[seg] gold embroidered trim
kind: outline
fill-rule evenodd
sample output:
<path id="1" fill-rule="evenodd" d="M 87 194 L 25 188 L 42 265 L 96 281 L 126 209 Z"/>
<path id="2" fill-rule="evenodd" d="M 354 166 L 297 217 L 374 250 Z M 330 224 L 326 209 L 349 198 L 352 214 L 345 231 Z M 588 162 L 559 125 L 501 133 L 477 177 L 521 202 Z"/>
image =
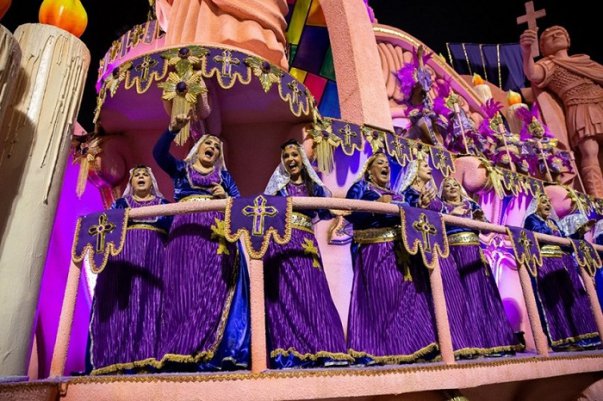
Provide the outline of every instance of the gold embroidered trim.
<path id="1" fill-rule="evenodd" d="M 474 245 L 480 245 L 479 237 L 476 233 L 472 232 L 458 232 L 460 233 L 455 233 L 448 236 L 448 242 L 450 246 Z"/>
<path id="2" fill-rule="evenodd" d="M 189 195 L 179 200 L 179 202 L 199 201 L 203 201 L 212 200 L 213 198 L 212 196 L 208 195 Z"/>
<path id="3" fill-rule="evenodd" d="M 335 353 L 327 351 L 320 351 L 316 353 L 307 353 L 303 354 L 298 352 L 295 348 L 291 347 L 287 349 L 279 348 L 275 349 L 270 352 L 270 357 L 274 358 L 280 355 L 287 357 L 287 356 L 292 355 L 302 360 L 310 360 L 315 361 L 319 358 L 332 358 L 336 360 L 344 360 L 352 362 L 354 361 L 354 358 L 350 355 L 346 353 Z"/>
<path id="4" fill-rule="evenodd" d="M 579 240 L 578 250 L 576 247 L 576 241 L 571 241 L 574 257 L 579 267 L 583 269 L 590 277 L 594 277 L 596 273 L 597 268 L 601 268 L 601 260 L 599 255 L 587 242 L 583 240 Z M 583 258 L 578 257 L 580 249 L 583 253 Z"/>
<path id="5" fill-rule="evenodd" d="M 225 238 L 230 242 L 235 242 L 240 239 L 251 258 L 257 260 L 262 259 L 267 250 L 270 243 L 270 237 L 272 236 L 275 242 L 280 245 L 286 245 L 291 239 L 292 226 L 291 221 L 291 216 L 293 212 L 292 198 L 288 196 L 286 201 L 285 222 L 285 232 L 282 237 L 275 228 L 271 227 L 267 230 L 265 230 L 263 235 L 262 244 L 259 251 L 255 251 L 252 246 L 250 238 L 250 234 L 247 229 L 243 228 L 238 229 L 234 234 L 231 231 L 232 223 L 231 225 L 232 208 L 233 198 L 228 198 L 225 213 Z"/>
<path id="6" fill-rule="evenodd" d="M 584 334 L 555 341 L 551 341 L 551 345 L 553 346 L 557 346 L 562 345 L 573 343 L 581 340 L 590 339 L 599 337 L 599 333 L 597 332 L 593 332 L 591 333 L 586 333 Z"/>
<path id="7" fill-rule="evenodd" d="M 303 231 L 306 231 L 310 233 L 314 233 L 311 219 L 308 216 L 301 213 L 293 212 L 291 215 L 291 224 L 293 228 L 299 229 Z"/>
<path id="8" fill-rule="evenodd" d="M 396 355 L 378 356 L 374 355 L 364 352 L 358 351 L 351 349 L 348 350 L 349 354 L 356 358 L 362 358 L 367 357 L 373 360 L 378 363 L 389 364 L 396 364 L 413 362 L 431 353 L 439 350 L 439 347 L 437 343 L 432 343 L 424 347 L 411 354 L 405 355 Z M 438 355 L 438 356 L 432 360 L 437 360 L 442 357 Z"/>
<path id="9" fill-rule="evenodd" d="M 230 309 L 236 288 L 236 279 L 240 271 L 240 256 L 237 251 L 235 258 L 235 267 L 230 282 L 230 287 L 221 315 L 214 344 L 207 350 L 193 355 L 171 354 L 165 354 L 160 361 L 154 358 L 149 358 L 142 360 L 124 363 L 119 363 L 92 370 L 91 375 L 101 375 L 136 368 L 153 367 L 159 370 L 167 362 L 191 363 L 195 364 L 204 361 L 210 360 L 214 357 L 215 351 L 221 343 Z"/>
<path id="10" fill-rule="evenodd" d="M 494 353 L 504 352 L 515 351 L 515 352 L 524 350 L 526 346 L 519 344 L 515 345 L 499 346 L 487 348 L 471 347 L 454 350 L 454 356 L 480 355 L 486 355 Z"/>
<path id="11" fill-rule="evenodd" d="M 400 230 L 400 226 L 393 226 L 395 227 L 374 228 L 359 230 L 355 230 L 353 238 L 356 243 L 360 244 L 373 244 L 378 243 L 389 242 L 401 239 Z"/>
<path id="12" fill-rule="evenodd" d="M 159 228 L 149 224 L 139 223 L 129 225 L 125 230 L 141 229 L 160 232 L 161 233 L 167 235 L 167 231 L 164 229 Z"/>
<path id="13" fill-rule="evenodd" d="M 428 263 L 423 250 L 424 244 L 420 239 L 416 239 L 411 245 L 406 236 L 406 230 L 405 226 L 406 222 L 406 216 L 404 208 L 400 207 L 400 211 L 401 225 L 400 230 L 405 248 L 411 255 L 416 255 L 420 248 L 423 261 L 428 270 L 432 270 L 437 262 L 438 258 L 447 258 L 449 255 L 449 247 L 448 240 L 445 229 L 445 224 L 442 218 L 440 221 L 442 226 L 435 229 L 439 229 L 442 234 L 444 245 L 443 244 L 444 249 L 440 249 L 440 244 L 433 244 L 433 257 L 431 263 Z"/>
<path id="14" fill-rule="evenodd" d="M 104 250 L 103 260 L 100 266 L 97 267 L 95 262 L 93 256 L 88 257 L 90 268 L 92 272 L 98 274 L 103 271 L 107 263 L 109 255 L 116 256 L 122 252 L 125 242 L 125 238 L 127 230 L 126 228 L 130 209 L 126 207 L 124 214 L 122 224 L 122 231 L 120 239 L 116 250 L 116 245 L 112 242 L 107 243 Z M 83 248 L 80 255 L 76 255 L 76 247 L 78 243 L 82 217 L 79 217 L 76 224 L 75 233 L 72 248 L 71 255 L 73 263 L 80 264 L 85 259 L 88 254 L 92 255 L 95 253 L 93 244 L 89 243 Z"/>
<path id="15" fill-rule="evenodd" d="M 506 227 L 507 235 L 510 240 L 511 245 L 513 249 L 516 262 L 519 266 L 523 266 L 527 269 L 529 274 L 533 277 L 537 277 L 537 269 L 542 266 L 542 249 L 538 255 L 526 255 L 525 253 L 520 256 L 515 244 L 512 233 L 509 227 Z M 541 249 L 548 245 L 546 245 L 541 248 L 539 246 L 538 240 L 534 235 L 535 245 Z M 521 236 L 525 236 L 523 231 Z"/>
<path id="16" fill-rule="evenodd" d="M 558 245 L 543 245 L 540 249 L 541 256 L 543 257 L 547 257 L 551 258 L 554 257 L 558 258 L 563 257 L 564 253 Z"/>
<path id="17" fill-rule="evenodd" d="M 245 372 L 241 373 L 193 374 L 185 375 L 181 374 L 104 376 L 75 377 L 67 382 L 71 384 L 88 384 L 121 382 L 144 383 L 171 383 L 234 381 L 292 378 L 325 377 L 340 377 L 344 376 L 365 377 L 427 372 L 443 372 L 453 370 L 469 370 L 475 367 L 490 367 L 511 366 L 521 364 L 530 364 L 551 361 L 577 361 L 583 359 L 603 359 L 603 354 L 594 354 L 589 353 L 582 355 L 555 355 L 544 357 L 535 355 L 529 358 L 507 358 L 499 360 L 481 360 L 477 362 L 469 362 L 451 365 L 439 364 L 411 365 L 374 369 L 370 368 L 363 368 L 353 369 L 347 368 L 288 370 L 271 370 L 260 373 Z M 34 382 L 25 382 L 23 386 L 34 386 L 39 384 Z M 0 385 L 1 389 L 9 385 Z"/>

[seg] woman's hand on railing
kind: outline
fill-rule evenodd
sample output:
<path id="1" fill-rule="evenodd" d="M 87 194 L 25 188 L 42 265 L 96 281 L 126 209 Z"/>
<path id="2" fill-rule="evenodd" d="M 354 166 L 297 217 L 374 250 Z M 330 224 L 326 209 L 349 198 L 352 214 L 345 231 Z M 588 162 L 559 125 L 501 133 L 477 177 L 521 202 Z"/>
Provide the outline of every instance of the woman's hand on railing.
<path id="1" fill-rule="evenodd" d="M 390 195 L 384 195 L 377 199 L 378 202 L 387 203 L 391 203 L 392 201 L 392 196 Z"/>

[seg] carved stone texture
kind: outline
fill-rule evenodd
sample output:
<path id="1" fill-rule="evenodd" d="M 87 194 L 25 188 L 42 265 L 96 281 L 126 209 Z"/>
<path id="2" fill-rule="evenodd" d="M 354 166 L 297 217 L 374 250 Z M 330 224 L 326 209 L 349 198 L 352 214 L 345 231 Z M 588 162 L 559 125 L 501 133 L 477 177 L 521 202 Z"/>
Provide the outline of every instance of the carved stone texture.
<path id="1" fill-rule="evenodd" d="M 38 24 L 25 24 L 16 29 L 14 36 L 21 48 L 22 56 L 14 97 L 0 128 L 0 132 L 6 133 L 7 141 L 2 144 L 3 153 L 0 159 L 0 181 L 3 187 L 0 199 L 0 319 L 0 355 L 4 356 L 0 369 L 0 376 L 26 375 L 41 276 L 60 191 L 62 178 L 68 155 L 71 135 L 81 101 L 90 60 L 89 51 L 79 39 L 65 31 L 50 25 Z"/>
<path id="2" fill-rule="evenodd" d="M 0 24 L 0 125 L 12 99 L 15 86 L 16 78 L 18 73 L 21 56 L 20 49 L 11 32 Z M 4 137 L 5 133 L 4 131 L 0 133 L 0 155 L 5 146 Z"/>

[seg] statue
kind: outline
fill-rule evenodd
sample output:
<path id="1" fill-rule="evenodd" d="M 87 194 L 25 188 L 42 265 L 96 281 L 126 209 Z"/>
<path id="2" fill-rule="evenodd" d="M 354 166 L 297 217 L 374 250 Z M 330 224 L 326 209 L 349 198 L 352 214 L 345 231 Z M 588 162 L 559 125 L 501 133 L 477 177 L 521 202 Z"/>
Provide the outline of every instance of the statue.
<path id="1" fill-rule="evenodd" d="M 523 56 L 523 65 L 526 76 L 536 87 L 550 92 L 558 97 L 563 105 L 570 145 L 573 150 L 578 149 L 581 161 L 579 170 L 588 193 L 597 197 L 603 197 L 603 179 L 599 159 L 603 154 L 599 149 L 599 143 L 603 137 L 603 65 L 592 60 L 586 55 L 569 55 L 570 39 L 568 32 L 562 26 L 552 26 L 540 34 L 540 48 L 544 58 L 535 63 L 531 55 L 531 48 L 538 38 L 536 29 L 526 29 L 519 38 Z"/>
<path id="2" fill-rule="evenodd" d="M 287 0 L 248 0 L 244 2 L 233 0 L 155 0 L 155 8 L 158 21 L 161 27 L 166 33 L 165 45 L 170 46 L 201 43 L 207 44 L 235 46 L 253 53 L 286 70 L 288 69 L 288 61 L 285 53 L 286 43 L 285 33 L 286 25 L 285 16 L 288 9 Z"/>

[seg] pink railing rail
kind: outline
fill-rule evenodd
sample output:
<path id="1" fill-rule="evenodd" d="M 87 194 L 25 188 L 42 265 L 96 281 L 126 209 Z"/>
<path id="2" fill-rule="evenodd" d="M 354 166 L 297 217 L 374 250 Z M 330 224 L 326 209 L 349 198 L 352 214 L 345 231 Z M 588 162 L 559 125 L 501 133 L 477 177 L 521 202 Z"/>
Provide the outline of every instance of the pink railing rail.
<path id="1" fill-rule="evenodd" d="M 252 331 L 251 342 L 251 370 L 255 373 L 267 370 L 267 352 L 265 327 L 263 260 L 251 259 L 249 264 L 250 286 L 250 302 Z M 65 366 L 77 291 L 81 272 L 81 264 L 71 261 L 50 372 L 51 377 L 63 376 Z M 448 365 L 455 363 L 440 269 L 438 260 L 430 273 L 430 282 L 432 290 L 438 339 L 443 362 Z M 400 212 L 396 205 L 371 201 L 354 200 L 335 198 L 293 197 L 293 209 L 331 209 L 349 211 L 362 211 L 385 214 L 396 214 Z M 164 215 L 173 215 L 197 212 L 222 211 L 226 208 L 226 200 L 212 200 L 203 202 L 187 202 L 131 209 L 128 215 L 132 218 L 139 218 Z M 548 356 L 549 350 L 546 336 L 541 324 L 529 274 L 526 269 L 518 268 L 519 277 L 537 352 L 541 356 Z M 603 317 L 592 278 L 583 269 L 579 269 L 586 288 L 599 334 L 603 339 Z M 507 233 L 504 226 L 443 214 L 443 220 L 454 225 L 503 234 Z M 559 245 L 571 245 L 570 240 L 545 234 L 535 233 L 536 237 L 540 243 L 549 243 Z M 597 251 L 603 251 L 603 246 L 593 245 Z"/>

